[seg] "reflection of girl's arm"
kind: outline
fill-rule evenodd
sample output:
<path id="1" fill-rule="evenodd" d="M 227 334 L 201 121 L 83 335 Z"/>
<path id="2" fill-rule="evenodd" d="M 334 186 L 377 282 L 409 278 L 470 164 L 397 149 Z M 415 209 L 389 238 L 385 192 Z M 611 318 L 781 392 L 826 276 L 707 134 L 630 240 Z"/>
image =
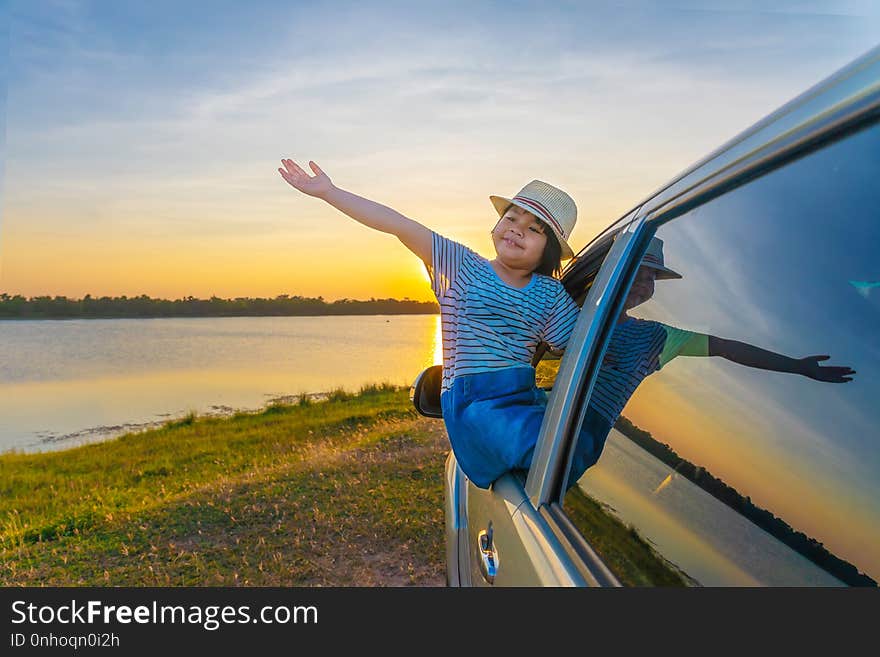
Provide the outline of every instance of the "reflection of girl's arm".
<path id="1" fill-rule="evenodd" d="M 737 363 L 750 367 L 786 373 L 799 374 L 820 381 L 840 383 L 853 380 L 848 376 L 856 373 L 850 367 L 822 366 L 818 362 L 830 359 L 829 355 L 815 355 L 797 359 L 763 349 L 747 343 L 725 339 L 710 335 L 708 342 L 710 356 L 720 356 Z"/>

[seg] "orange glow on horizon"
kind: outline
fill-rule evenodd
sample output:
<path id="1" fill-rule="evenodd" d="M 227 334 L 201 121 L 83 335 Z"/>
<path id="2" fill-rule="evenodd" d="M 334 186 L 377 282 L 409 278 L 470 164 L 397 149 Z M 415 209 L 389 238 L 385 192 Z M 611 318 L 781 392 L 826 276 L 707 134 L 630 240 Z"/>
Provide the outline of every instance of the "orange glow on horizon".
<path id="1" fill-rule="evenodd" d="M 283 243 L 253 239 L 234 247 L 207 241 L 201 244 L 185 239 L 173 248 L 153 240 L 131 241 L 109 237 L 99 240 L 80 239 L 38 243 L 31 236 L 19 238 L 15 234 L 5 237 L 0 280 L 0 292 L 30 296 L 128 296 L 148 295 L 155 298 L 264 297 L 273 298 L 282 294 L 324 298 L 329 301 L 338 299 L 409 298 L 418 301 L 434 301 L 424 265 L 397 242 L 382 236 L 363 251 L 344 258 L 333 249 L 319 244 L 308 250 L 295 249 Z"/>
<path id="2" fill-rule="evenodd" d="M 143 200 L 128 202 L 113 198 L 92 198 L 58 208 L 47 198 L 32 207 L 8 203 L 4 213 L 0 243 L 0 292 L 29 296 L 137 296 L 145 294 L 155 298 L 207 297 L 273 297 L 283 294 L 333 299 L 408 298 L 419 301 L 434 301 L 424 264 L 393 236 L 368 229 L 326 205 L 281 189 L 276 203 L 249 209 L 256 219 L 253 230 L 238 216 L 249 211 L 243 200 L 227 208 L 211 207 L 207 217 L 201 217 L 193 198 L 178 199 L 180 207 L 170 198 L 156 208 Z M 376 195 L 444 235 L 461 242 L 490 259 L 494 255 L 489 232 L 496 218 L 485 195 L 406 199 L 376 189 Z M 571 243 L 584 243 L 609 222 L 581 218 Z"/>

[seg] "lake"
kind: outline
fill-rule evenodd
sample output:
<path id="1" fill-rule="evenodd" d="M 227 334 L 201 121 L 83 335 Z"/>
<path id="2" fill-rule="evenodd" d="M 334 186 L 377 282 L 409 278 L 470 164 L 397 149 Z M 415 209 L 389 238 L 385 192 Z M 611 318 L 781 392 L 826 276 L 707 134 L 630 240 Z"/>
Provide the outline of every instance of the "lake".
<path id="1" fill-rule="evenodd" d="M 588 470 L 578 483 L 581 489 L 638 531 L 662 555 L 703 586 L 843 586 L 842 582 L 781 542 L 638 446 L 613 428 L 597 464 Z"/>
<path id="2" fill-rule="evenodd" d="M 223 414 L 235 409 L 260 409 L 273 399 L 308 393 L 320 393 L 341 387 L 354 392 L 364 384 L 385 382 L 409 386 L 421 370 L 441 360 L 439 315 L 394 316 L 354 316 L 0 321 L 0 452 L 13 449 L 28 452 L 53 450 L 117 436 L 125 432 L 153 426 L 194 411 L 200 414 Z"/>

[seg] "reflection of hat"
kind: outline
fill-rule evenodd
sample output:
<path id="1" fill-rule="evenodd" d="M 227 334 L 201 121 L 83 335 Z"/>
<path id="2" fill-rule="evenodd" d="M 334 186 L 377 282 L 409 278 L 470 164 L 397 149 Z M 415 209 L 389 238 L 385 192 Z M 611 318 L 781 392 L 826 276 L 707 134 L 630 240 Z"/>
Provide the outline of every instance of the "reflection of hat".
<path id="1" fill-rule="evenodd" d="M 577 210 L 576 205 L 572 198 L 563 191 L 545 182 L 538 180 L 533 180 L 524 187 L 511 199 L 494 195 L 489 197 L 500 217 L 510 205 L 515 205 L 531 213 L 544 223 L 549 226 L 559 241 L 561 248 L 561 259 L 571 259 L 574 254 L 567 241 L 577 220 Z"/>
<path id="2" fill-rule="evenodd" d="M 641 262 L 641 266 L 645 266 L 657 270 L 656 280 L 667 279 L 682 279 L 680 274 L 664 266 L 663 247 L 663 241 L 657 237 L 653 237 Z"/>

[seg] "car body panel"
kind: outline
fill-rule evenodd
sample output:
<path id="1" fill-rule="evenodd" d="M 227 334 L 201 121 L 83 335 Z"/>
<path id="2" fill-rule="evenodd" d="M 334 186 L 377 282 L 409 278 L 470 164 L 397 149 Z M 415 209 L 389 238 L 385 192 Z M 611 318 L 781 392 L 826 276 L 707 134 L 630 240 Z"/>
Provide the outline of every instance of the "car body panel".
<path id="1" fill-rule="evenodd" d="M 558 538 L 550 529 L 546 520 L 528 503 L 521 481 L 516 475 L 507 474 L 497 480 L 488 491 L 470 486 L 467 508 L 469 545 L 468 556 L 471 583 L 476 586 L 489 586 L 481 573 L 478 534 L 492 524 L 494 532 L 494 547 L 497 554 L 497 572 L 493 584 L 500 586 L 582 586 L 586 584 L 573 562 L 566 557 Z"/>
<path id="2" fill-rule="evenodd" d="M 469 576 L 462 579 L 462 568 L 466 572 L 467 566 L 467 543 L 465 498 L 467 491 L 465 478 L 458 465 L 452 452 L 448 453 L 445 465 L 444 506 L 445 530 L 447 539 L 446 544 L 446 581 L 448 586 L 465 586 L 470 584 Z"/>

